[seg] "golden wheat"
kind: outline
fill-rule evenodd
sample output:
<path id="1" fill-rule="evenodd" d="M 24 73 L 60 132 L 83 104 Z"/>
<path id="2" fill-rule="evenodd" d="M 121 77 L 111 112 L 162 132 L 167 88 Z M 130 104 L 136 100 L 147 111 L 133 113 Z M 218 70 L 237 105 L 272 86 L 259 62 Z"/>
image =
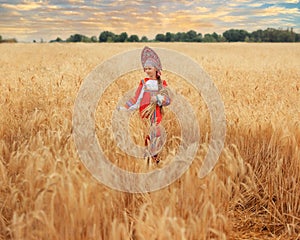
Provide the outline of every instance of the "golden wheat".
<path id="1" fill-rule="evenodd" d="M 211 77 L 219 90 L 225 104 L 227 123 L 226 145 L 213 172 L 203 179 L 197 177 L 198 170 L 208 150 L 210 135 L 210 117 L 206 106 L 199 93 L 182 78 L 164 70 L 163 76 L 176 93 L 182 95 L 191 103 L 201 129 L 201 138 L 195 159 L 186 173 L 179 179 L 164 189 L 150 193 L 134 194 L 115 191 L 97 182 L 80 161 L 72 136 L 72 118 L 74 103 L 80 86 L 85 77 L 99 64 L 115 54 L 131 49 L 144 47 L 141 43 L 123 44 L 20 44 L 0 44 L 1 109 L 0 114 L 0 239 L 283 239 L 300 239 L 300 191 L 298 185 L 300 181 L 300 111 L 299 68 L 300 44 L 248 44 L 244 43 L 228 44 L 217 44 L 151 43 L 150 46 L 168 48 L 182 52 L 196 60 Z M 115 164 L 124 169 L 135 172 L 145 172 L 157 167 L 148 168 L 143 160 L 128 156 L 119 149 L 113 139 L 112 129 L 109 121 L 118 100 L 125 92 L 135 87 L 142 76 L 142 71 L 135 71 L 120 77 L 105 91 L 95 114 L 97 137 L 108 158 Z M 169 136 L 162 153 L 163 159 L 158 169 L 169 163 L 177 152 L 180 141 L 180 125 L 172 112 L 166 109 L 164 123 Z M 136 113 L 131 119 L 132 138 L 139 144 L 143 141 L 142 132 L 134 126 L 142 126 Z"/>

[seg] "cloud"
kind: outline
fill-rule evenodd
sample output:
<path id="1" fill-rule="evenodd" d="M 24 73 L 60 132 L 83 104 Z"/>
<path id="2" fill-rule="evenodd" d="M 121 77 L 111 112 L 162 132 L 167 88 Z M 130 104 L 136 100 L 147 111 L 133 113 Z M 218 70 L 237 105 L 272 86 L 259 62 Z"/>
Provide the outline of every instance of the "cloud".
<path id="1" fill-rule="evenodd" d="M 65 11 L 61 11 L 60 13 L 65 16 L 80 16 L 84 15 L 80 12 L 71 10 L 67 10 Z"/>
<path id="2" fill-rule="evenodd" d="M 295 3 L 295 4 L 300 2 L 298 1 L 300 0 L 285 0 L 285 3 Z"/>
<path id="3" fill-rule="evenodd" d="M 74 4 L 75 2 L 75 4 L 79 3 L 83 3 L 86 1 L 82 0 L 68 0 L 68 2 L 72 4 L 73 3 Z"/>
<path id="4" fill-rule="evenodd" d="M 224 16 L 219 19 L 222 21 L 228 23 L 234 23 L 246 20 L 248 18 L 244 16 L 234 16 L 226 15 L 228 16 Z"/>
<path id="5" fill-rule="evenodd" d="M 25 11 L 36 10 L 42 7 L 43 5 L 43 3 L 39 2 L 30 2 L 26 3 L 14 4 L 9 4 L 3 3 L 5 4 L 1 4 L 1 8 L 7 9 L 11 9 L 19 11 Z"/>
<path id="6" fill-rule="evenodd" d="M 295 8 L 288 8 L 273 6 L 263 9 L 257 10 L 252 13 L 254 13 L 258 16 L 277 16 L 283 14 L 293 14 L 298 15 L 300 14 L 299 9 Z"/>
<path id="7" fill-rule="evenodd" d="M 21 35 L 25 35 L 23 34 L 27 35 L 32 33 L 36 33 L 36 30 L 33 29 L 28 27 L 23 27 L 16 29 L 15 28 L 10 26 L 7 26 L 2 29 L 8 32 L 12 32 L 17 33 Z"/>
<path id="8" fill-rule="evenodd" d="M 196 7 L 196 11 L 200 13 L 205 13 L 210 11 L 210 9 L 206 7 Z"/>
<path id="9" fill-rule="evenodd" d="M 19 12 L 17 11 L 11 11 L 9 15 L 11 18 L 11 16 L 14 17 L 18 17 L 23 15 Z M 3 18 L 3 15 L 2 16 Z"/>
<path id="10" fill-rule="evenodd" d="M 264 4 L 262 3 L 249 3 L 249 5 L 247 6 L 256 8 L 259 7 L 260 7 Z"/>

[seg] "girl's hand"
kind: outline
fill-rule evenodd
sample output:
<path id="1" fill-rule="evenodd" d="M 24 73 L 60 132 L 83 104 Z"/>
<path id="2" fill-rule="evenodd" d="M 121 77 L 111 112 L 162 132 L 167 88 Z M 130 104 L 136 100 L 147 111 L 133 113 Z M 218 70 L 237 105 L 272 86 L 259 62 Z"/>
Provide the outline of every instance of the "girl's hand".
<path id="1" fill-rule="evenodd" d="M 156 103 L 157 101 L 157 100 L 156 96 L 152 96 L 151 99 L 151 103 Z"/>
<path id="2" fill-rule="evenodd" d="M 121 106 L 117 107 L 118 112 L 119 111 L 124 111 L 128 109 L 124 108 L 126 107 Z"/>

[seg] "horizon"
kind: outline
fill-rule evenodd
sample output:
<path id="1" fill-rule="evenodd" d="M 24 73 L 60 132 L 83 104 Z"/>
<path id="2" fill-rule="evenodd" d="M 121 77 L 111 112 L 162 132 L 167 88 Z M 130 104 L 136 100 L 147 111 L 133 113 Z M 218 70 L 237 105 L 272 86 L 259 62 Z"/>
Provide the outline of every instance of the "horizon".
<path id="1" fill-rule="evenodd" d="M 89 0 L 65 0 L 61 1 L 53 0 L 43 1 L 21 0 L 13 0 L 0 3 L 1 20 L 0 25 L 0 35 L 5 39 L 14 38 L 19 42 L 29 42 L 42 40 L 46 42 L 58 38 L 65 39 L 75 34 L 81 34 L 90 37 L 94 36 L 98 38 L 101 32 L 110 31 L 116 34 L 126 31 L 129 36 L 135 34 L 140 37 L 145 36 L 149 39 L 154 39 L 156 34 L 169 32 L 174 33 L 192 30 L 204 34 L 215 32 L 219 35 L 230 29 L 242 29 L 248 32 L 252 32 L 261 29 L 271 28 L 284 30 L 293 28 L 294 32 L 298 33 L 300 29 L 300 1 L 296 0 L 276 1 L 267 1 L 239 0 L 220 1 L 212 0 L 198 1 L 184 0 L 176 1 L 172 0 L 156 1 L 126 1 L 122 0 L 94 2 Z"/>

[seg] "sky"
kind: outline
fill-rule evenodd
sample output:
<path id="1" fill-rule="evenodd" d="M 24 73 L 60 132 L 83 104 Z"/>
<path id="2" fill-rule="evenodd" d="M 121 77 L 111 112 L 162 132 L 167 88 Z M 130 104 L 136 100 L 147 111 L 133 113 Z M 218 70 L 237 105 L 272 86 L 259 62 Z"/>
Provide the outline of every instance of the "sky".
<path id="1" fill-rule="evenodd" d="M 147 1 L 137 0 L 118 0 L 114 1 L 106 0 L 12 0 L 6 1 L 0 0 L 0 35 L 4 38 L 16 38 L 19 42 L 45 41 L 53 40 L 58 37 L 65 39 L 77 33 L 85 35 L 89 37 L 94 36 L 98 37 L 102 31 L 109 31 L 119 34 L 126 31 L 129 36 L 136 33 L 139 37 L 146 36 L 150 39 L 154 39 L 156 34 L 169 32 L 174 33 L 192 30 L 202 34 L 215 32 L 221 34 L 228 29 L 242 29 L 251 32 L 260 29 L 274 28 L 279 29 L 293 28 L 295 32 L 300 33 L 300 0 L 294 0 L 264 0 L 260 1 L 246 0 L 165 0 L 157 1 L 151 0 Z"/>

